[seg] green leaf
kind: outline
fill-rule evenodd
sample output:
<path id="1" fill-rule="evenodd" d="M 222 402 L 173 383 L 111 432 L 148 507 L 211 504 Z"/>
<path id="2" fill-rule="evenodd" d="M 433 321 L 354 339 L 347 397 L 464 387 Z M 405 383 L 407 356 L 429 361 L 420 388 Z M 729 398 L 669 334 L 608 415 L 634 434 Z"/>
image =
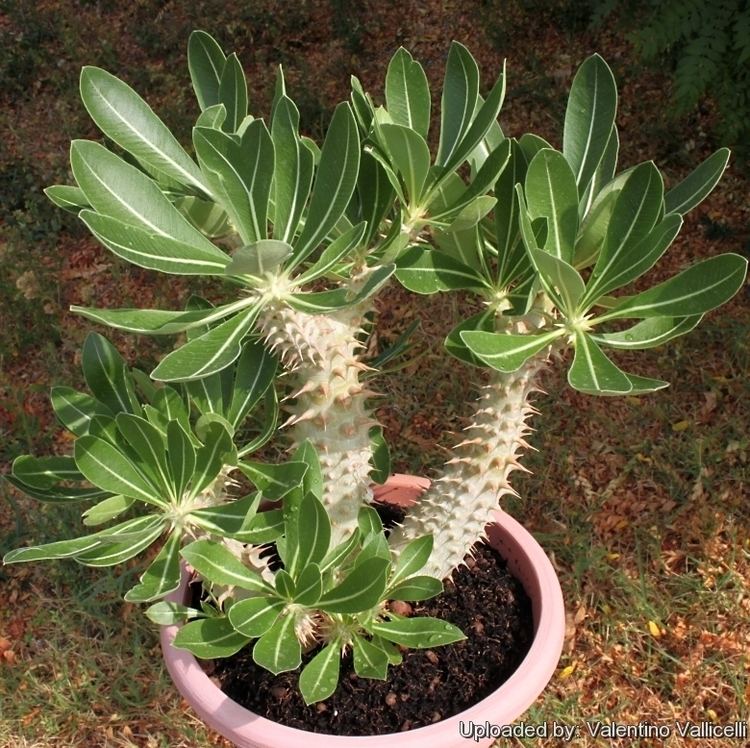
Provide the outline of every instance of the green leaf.
<path id="1" fill-rule="evenodd" d="M 141 577 L 139 584 L 129 590 L 123 598 L 128 602 L 150 602 L 175 590 L 179 586 L 180 578 L 179 550 L 181 539 L 181 532 L 173 531 L 155 559 Z"/>
<path id="2" fill-rule="evenodd" d="M 521 335 L 467 330 L 460 333 L 462 339 L 470 351 L 488 366 L 503 372 L 510 372 L 517 371 L 530 358 L 546 348 L 555 339 L 565 334 L 564 328 L 546 333 L 531 335 L 527 334 Z"/>
<path id="3" fill-rule="evenodd" d="M 384 530 L 384 526 L 377 511 L 372 506 L 362 505 L 359 510 L 357 519 L 358 527 L 364 538 L 366 538 L 371 535 L 382 535 Z"/>
<path id="4" fill-rule="evenodd" d="M 94 321 L 114 328 L 136 333 L 152 335 L 173 334 L 202 327 L 224 318 L 253 304 L 253 299 L 249 297 L 240 299 L 229 304 L 207 309 L 182 311 L 128 308 L 111 310 L 105 309 L 70 306 L 72 311 Z"/>
<path id="5" fill-rule="evenodd" d="M 399 554 L 397 562 L 394 568 L 394 572 L 389 582 L 390 586 L 396 585 L 400 582 L 414 575 L 424 567 L 428 560 L 433 548 L 434 539 L 432 535 L 424 535 L 413 540 L 408 543 Z"/>
<path id="6" fill-rule="evenodd" d="M 30 486 L 17 479 L 12 475 L 6 475 L 5 479 L 21 491 L 37 500 L 48 503 L 69 503 L 99 499 L 107 496 L 110 494 L 97 488 L 71 488 L 63 486 L 56 486 L 51 489 L 37 489 Z"/>
<path id="7" fill-rule="evenodd" d="M 461 322 L 453 328 L 446 338 L 444 342 L 445 347 L 448 353 L 457 359 L 475 366 L 483 366 L 483 363 L 474 356 L 468 348 L 461 337 L 462 332 L 468 330 L 481 330 L 487 332 L 493 332 L 495 329 L 495 315 L 494 311 L 488 309 Z"/>
<path id="8" fill-rule="evenodd" d="M 245 342 L 234 372 L 231 400 L 227 413 L 228 419 L 236 429 L 248 414 L 257 404 L 274 381 L 278 364 L 277 358 L 258 342 L 251 339 Z"/>
<path id="9" fill-rule="evenodd" d="M 622 174 L 605 186 L 591 206 L 581 226 L 576 244 L 573 263 L 575 267 L 580 268 L 589 266 L 598 258 L 605 241 L 614 209 L 621 190 L 632 170 L 627 174 Z"/>
<path id="10" fill-rule="evenodd" d="M 109 417 L 113 416 L 111 409 L 95 398 L 85 393 L 79 392 L 71 388 L 62 386 L 56 386 L 51 389 L 51 403 L 57 417 L 62 424 L 75 435 L 80 436 L 87 434 L 92 418 L 98 415 Z"/>
<path id="11" fill-rule="evenodd" d="M 237 652 L 250 640 L 236 631 L 226 617 L 200 619 L 185 624 L 176 634 L 173 644 L 176 648 L 188 650 L 195 656 L 202 659 L 214 659 L 220 657 L 228 657 Z"/>
<path id="12" fill-rule="evenodd" d="M 323 581 L 320 569 L 317 563 L 311 563 L 303 568 L 296 582 L 294 593 L 294 602 L 300 605 L 308 606 L 312 607 L 319 601 L 323 588 Z"/>
<path id="13" fill-rule="evenodd" d="M 387 640 L 411 648 L 428 648 L 445 645 L 466 639 L 465 635 L 455 626 L 439 619 L 427 617 L 414 617 L 372 623 L 368 626 L 369 630 Z"/>
<path id="14" fill-rule="evenodd" d="M 390 156 L 390 161 L 402 178 L 404 182 L 408 204 L 414 206 L 418 205 L 430 166 L 430 154 L 427 144 L 422 136 L 405 126 L 398 124 L 384 124 L 379 127 L 378 131 L 386 151 Z"/>
<path id="15" fill-rule="evenodd" d="M 145 614 L 148 619 L 159 626 L 167 626 L 181 623 L 192 618 L 200 617 L 201 613 L 194 609 L 178 603 L 169 601 L 160 601 L 146 608 Z"/>
<path id="16" fill-rule="evenodd" d="M 301 662 L 301 649 L 300 644 L 296 637 L 294 623 L 294 616 L 286 615 L 281 618 L 264 634 L 258 640 L 253 649 L 253 660 L 260 666 L 276 675 L 280 673 L 298 668 Z"/>
<path id="17" fill-rule="evenodd" d="M 324 573 L 344 563 L 359 545 L 362 539 L 362 534 L 357 528 L 350 536 L 332 549 L 329 552 L 320 564 L 320 571 Z"/>
<path id="18" fill-rule="evenodd" d="M 426 140 L 430 123 L 431 100 L 428 82 L 423 69 L 419 62 L 415 61 L 406 49 L 401 46 L 391 59 L 388 66 L 385 83 L 385 94 L 386 106 L 394 123 L 408 127 Z"/>
<path id="19" fill-rule="evenodd" d="M 576 269 L 564 260 L 542 250 L 532 248 L 529 253 L 532 263 L 541 277 L 543 284 L 551 297 L 568 318 L 574 317 L 578 311 L 580 302 L 584 295 L 585 289 L 584 281 Z"/>
<path id="20" fill-rule="evenodd" d="M 279 500 L 291 491 L 301 485 L 309 466 L 304 462 L 290 462 L 275 464 L 251 461 L 239 462 L 238 466 L 241 471 L 262 493 L 265 498 L 272 501 Z"/>
<path id="21" fill-rule="evenodd" d="M 93 436 L 87 435 L 78 438 L 74 446 L 75 460 L 80 470 L 91 483 L 115 494 L 122 494 L 158 506 L 163 507 L 167 505 L 167 500 L 161 496 L 158 487 L 154 486 L 136 467 L 128 458 L 107 442 Z"/>
<path id="22" fill-rule="evenodd" d="M 485 193 L 493 188 L 499 177 L 505 170 L 510 160 L 512 140 L 504 140 L 494 150 L 490 152 L 479 170 L 458 197 L 454 201 L 442 192 L 452 182 L 451 191 L 463 186 L 463 181 L 456 173 L 442 178 L 433 198 L 429 204 L 431 209 L 437 204 L 443 203 L 445 209 L 441 212 L 437 207 L 431 216 L 431 220 L 442 220 L 446 217 L 462 212 L 480 197 L 488 197 Z M 493 207 L 494 202 L 487 211 Z"/>
<path id="23" fill-rule="evenodd" d="M 286 522 L 286 550 L 285 565 L 290 574 L 295 577 L 299 571 L 303 569 L 309 564 L 321 562 L 329 550 L 331 535 L 331 523 L 327 513 L 321 502 L 312 494 L 307 494 L 303 499 L 292 515 Z"/>
<path id="24" fill-rule="evenodd" d="M 653 236 L 649 236 L 660 216 L 663 202 L 663 183 L 660 173 L 651 161 L 635 167 L 619 193 L 611 212 L 604 243 L 593 270 L 586 296 L 587 300 L 592 300 L 636 278 L 654 263 L 675 237 L 682 223 L 681 218 L 674 213 L 663 222 Z M 643 264 L 643 255 L 651 256 L 649 244 L 660 247 L 660 253 Z M 633 271 L 634 267 L 639 269 L 634 276 Z"/>
<path id="25" fill-rule="evenodd" d="M 431 576 L 414 576 L 401 582 L 388 590 L 388 598 L 392 600 L 411 601 L 420 601 L 429 599 L 439 594 L 443 591 L 443 586 L 441 581 Z"/>
<path id="26" fill-rule="evenodd" d="M 677 213 L 684 215 L 695 207 L 707 197 L 719 181 L 727 165 L 730 154 L 729 148 L 721 148 L 705 160 L 684 179 L 666 193 L 664 207 L 666 213 Z"/>
<path id="27" fill-rule="evenodd" d="M 233 500 L 221 505 L 205 507 L 192 511 L 187 515 L 190 522 L 194 523 L 205 530 L 226 537 L 233 537 L 245 534 L 252 526 L 261 498 L 260 493 L 256 492 L 247 495 L 240 499 Z"/>
<path id="28" fill-rule="evenodd" d="M 295 585 L 293 578 L 285 569 L 281 569 L 276 572 L 274 579 L 275 588 L 278 595 L 287 601 L 291 601 L 294 595 Z M 284 554 L 282 550 L 286 545 L 285 538 L 283 543 L 277 542 L 277 550 L 284 561 Z"/>
<path id="29" fill-rule="evenodd" d="M 438 152 L 436 163 L 440 165 L 447 164 L 461 139 L 469 128 L 479 93 L 479 72 L 476 62 L 468 50 L 460 43 L 453 41 L 449 51 L 444 80 L 441 101 L 441 125 Z"/>
<path id="30" fill-rule="evenodd" d="M 227 215 L 223 208 L 216 203 L 193 196 L 184 196 L 174 201 L 175 206 L 181 214 L 185 216 L 191 224 L 205 236 L 211 238 L 224 237 L 232 231 Z"/>
<path id="31" fill-rule="evenodd" d="M 485 195 L 481 195 L 476 197 L 460 211 L 450 224 L 446 227 L 445 231 L 452 232 L 464 231 L 475 226 L 494 208 L 497 201 L 495 197 Z"/>
<path id="32" fill-rule="evenodd" d="M 336 225 L 343 215 L 356 185 L 359 167 L 360 145 L 356 122 L 348 104 L 342 103 L 337 106 L 327 132 L 322 151 L 308 210 L 304 228 L 295 247 L 294 264 L 297 265 L 307 257 Z"/>
<path id="33" fill-rule="evenodd" d="M 85 107 L 96 124 L 105 135 L 140 160 L 184 184 L 190 185 L 210 194 L 198 168 L 169 130 L 142 98 L 125 83 L 100 68 L 87 66 L 82 69 L 80 82 L 81 96 Z"/>
<path id="34" fill-rule="evenodd" d="M 157 526 L 138 535 L 125 540 L 112 539 L 103 542 L 97 547 L 81 553 L 74 558 L 76 562 L 86 566 L 97 568 L 104 568 L 114 566 L 125 562 L 135 557 L 148 547 L 162 534 L 163 526 Z"/>
<path id="35" fill-rule="evenodd" d="M 352 570 L 343 581 L 320 598 L 317 607 L 326 612 L 333 613 L 358 613 L 374 607 L 382 598 L 385 591 L 387 574 L 391 563 L 384 558 L 374 557 L 365 561 Z"/>
<path id="36" fill-rule="evenodd" d="M 445 171 L 451 171 L 457 168 L 474 150 L 478 146 L 493 127 L 497 127 L 497 117 L 501 109 L 505 94 L 505 63 L 503 70 L 485 101 L 480 105 L 481 97 L 477 97 L 475 101 L 475 107 L 471 123 L 463 136 L 450 155 L 443 164 Z"/>
<path id="37" fill-rule="evenodd" d="M 116 255 L 137 266 L 172 274 L 189 275 L 222 275 L 229 259 L 225 254 L 209 243 L 200 247 L 190 243 L 185 243 L 157 232 L 151 232 L 125 222 L 84 209 L 79 216 L 84 223 L 100 242 Z"/>
<path id="38" fill-rule="evenodd" d="M 590 335 L 593 340 L 603 346 L 619 349 L 646 349 L 659 346 L 694 329 L 702 318 L 702 314 L 679 318 L 669 317 L 655 317 L 642 320 L 626 330 L 619 332 Z"/>
<path id="39" fill-rule="evenodd" d="M 267 592 L 268 588 L 258 574 L 244 565 L 238 558 L 221 543 L 209 540 L 197 540 L 182 548 L 181 555 L 199 574 L 210 582 L 220 585 L 234 586 L 257 592 Z"/>
<path id="40" fill-rule="evenodd" d="M 573 388 L 580 391 L 595 394 L 626 394 L 630 392 L 633 386 L 628 376 L 623 372 L 605 355 L 594 341 L 587 334 L 577 332 L 575 342 L 575 354 L 573 363 L 568 373 L 568 381 Z"/>
<path id="41" fill-rule="evenodd" d="M 134 498 L 121 495 L 115 495 L 107 498 L 98 503 L 83 513 L 83 524 L 87 526 L 94 526 L 102 524 L 118 516 L 129 509 L 136 501 Z"/>
<path id="42" fill-rule="evenodd" d="M 225 368 L 238 358 L 242 350 L 241 341 L 256 319 L 259 309 L 255 308 L 240 313 L 167 355 L 151 373 L 152 378 L 161 381 L 181 381 L 206 377 Z"/>
<path id="43" fill-rule="evenodd" d="M 531 162 L 537 153 L 544 148 L 552 149 L 552 146 L 543 138 L 532 133 L 526 133 L 519 138 L 518 143 L 525 158 L 527 164 Z"/>
<path id="44" fill-rule="evenodd" d="M 196 464 L 191 483 L 190 498 L 194 498 L 214 481 L 224 464 L 235 464 L 236 451 L 231 436 L 220 422 L 213 422 L 207 428 L 205 442 L 196 452 Z"/>
<path id="45" fill-rule="evenodd" d="M 274 148 L 270 133 L 260 119 L 250 124 L 239 142 L 232 136 L 210 128 L 193 128 L 193 140 L 201 167 L 219 200 L 246 245 L 266 238 L 266 223 L 274 166 Z"/>
<path id="46" fill-rule="evenodd" d="M 44 189 L 44 192 L 47 196 L 56 206 L 77 214 L 83 208 L 91 207 L 84 193 L 79 187 L 66 185 L 54 185 Z"/>
<path id="47" fill-rule="evenodd" d="M 197 445 L 197 441 L 193 435 L 190 424 L 190 420 L 185 402 L 180 394 L 174 388 L 169 385 L 164 385 L 157 390 L 153 402 L 153 410 L 157 412 L 166 419 L 162 429 L 158 423 L 154 423 L 163 433 L 166 437 L 168 429 L 166 421 L 173 420 L 177 421 L 181 426 L 193 443 Z"/>
<path id="48" fill-rule="evenodd" d="M 59 481 L 82 481 L 84 477 L 77 468 L 74 459 L 68 456 L 35 457 L 31 455 L 24 455 L 16 458 L 12 465 L 12 474 L 20 481 L 30 487 L 45 490 L 51 489 Z"/>
<path id="49" fill-rule="evenodd" d="M 388 654 L 383 650 L 361 636 L 355 635 L 352 643 L 354 667 L 356 674 L 360 677 L 381 680 L 386 680 L 389 662 Z"/>
<path id="50" fill-rule="evenodd" d="M 271 239 L 264 239 L 237 249 L 225 271 L 227 275 L 236 275 L 247 274 L 263 278 L 267 273 L 274 273 L 279 267 L 292 253 L 292 247 L 285 242 Z"/>
<path id="51" fill-rule="evenodd" d="M 85 380 L 93 395 L 102 403 L 114 413 L 123 412 L 133 413 L 138 412 L 139 408 L 129 383 L 125 363 L 118 351 L 103 336 L 92 332 L 87 335 L 82 350 L 82 367 Z"/>
<path id="52" fill-rule="evenodd" d="M 241 542 L 259 544 L 277 541 L 283 535 L 284 529 L 284 520 L 282 510 L 266 510 L 255 515 L 244 529 L 233 534 L 232 537 Z"/>
<path id="53" fill-rule="evenodd" d="M 216 41 L 206 32 L 198 30 L 191 33 L 188 44 L 188 66 L 193 87 L 202 111 L 219 104 L 219 87 L 226 60 L 226 56 Z"/>
<path id="54" fill-rule="evenodd" d="M 307 464 L 308 468 L 304 475 L 302 483 L 302 489 L 305 494 L 310 493 L 322 502 L 324 486 L 324 477 L 317 452 L 310 439 L 305 439 L 297 448 L 291 456 L 291 461 L 296 462 L 303 462 Z"/>
<path id="55" fill-rule="evenodd" d="M 294 280 L 296 284 L 301 285 L 325 275 L 340 262 L 345 259 L 350 252 L 363 244 L 367 228 L 366 223 L 362 222 L 353 226 L 332 242 L 321 254 L 318 260 L 309 268 Z"/>
<path id="56" fill-rule="evenodd" d="M 583 190 L 579 190 L 581 197 L 579 208 L 579 216 L 583 217 L 587 215 L 592 204 L 605 186 L 613 180 L 615 176 L 619 151 L 619 139 L 617 127 L 614 123 L 601 160 L 588 186 Z"/>
<path id="57" fill-rule="evenodd" d="M 274 109 L 271 130 L 271 134 L 275 151 L 274 192 L 274 217 L 273 238 L 292 244 L 311 188 L 314 168 L 314 156 L 303 144 L 299 136 L 299 113 L 293 102 L 283 95 Z"/>
<path id="58" fill-rule="evenodd" d="M 139 458 L 138 467 L 149 479 L 152 483 L 160 488 L 163 496 L 170 498 L 177 498 L 168 468 L 165 441 L 160 431 L 144 418 L 130 414 L 121 413 L 116 416 L 117 429 Z"/>
<path id="59" fill-rule="evenodd" d="M 353 296 L 346 288 L 340 288 L 328 291 L 314 293 L 292 294 L 287 297 L 288 304 L 293 308 L 311 314 L 317 314 L 324 313 L 349 306 L 353 306 L 368 298 L 378 291 L 387 281 L 397 268 L 394 264 L 378 265 L 370 274 L 365 282 Z"/>
<path id="60" fill-rule="evenodd" d="M 595 54 L 588 58 L 579 68 L 574 78 L 569 95 L 565 118 L 563 140 L 563 152 L 575 175 L 575 180 L 582 195 L 593 177 L 607 147 L 615 120 L 617 105 L 617 89 L 613 74 L 607 64 L 599 55 Z"/>
<path id="61" fill-rule="evenodd" d="M 341 654 L 341 644 L 337 639 L 329 643 L 319 652 L 313 658 L 303 669 L 299 679 L 299 688 L 305 702 L 308 706 L 316 702 L 322 701 L 334 693 L 338 684 Z"/>
<path id="62" fill-rule="evenodd" d="M 547 219 L 548 235 L 544 248 L 550 254 L 568 262 L 572 261 L 575 240 L 578 229 L 578 192 L 573 172 L 562 154 L 556 151 L 544 148 L 537 153 L 529 165 L 525 179 L 525 194 L 528 206 L 528 213 L 531 219 L 543 218 Z"/>
<path id="63" fill-rule="evenodd" d="M 421 294 L 430 294 L 442 291 L 461 289 L 482 290 L 488 285 L 484 279 L 468 266 L 442 252 L 431 250 L 425 250 L 420 246 L 413 246 L 402 255 L 397 262 L 396 277 L 403 286 L 412 291 Z"/>
<path id="64" fill-rule="evenodd" d="M 594 302 L 599 298 L 615 289 L 628 284 L 642 275 L 656 263 L 676 237 L 682 227 L 682 217 L 674 213 L 668 215 L 637 243 L 628 248 L 618 257 L 613 259 L 602 276 L 592 274 L 589 287 L 586 294 L 586 301 Z"/>
<path id="65" fill-rule="evenodd" d="M 372 462 L 373 468 L 370 474 L 371 481 L 383 485 L 390 475 L 391 467 L 390 455 L 387 441 L 385 439 L 382 426 L 378 425 L 371 428 L 369 432 L 372 456 Z"/>
<path id="66" fill-rule="evenodd" d="M 262 636 L 275 624 L 286 605 L 285 601 L 270 597 L 264 596 L 241 600 L 235 603 L 229 610 L 228 617 L 233 627 L 244 636 L 255 638 Z"/>
<path id="67" fill-rule="evenodd" d="M 10 551 L 3 559 L 3 563 L 10 563 L 69 558 L 77 558 L 100 548 L 110 546 L 115 542 L 122 542 L 126 545 L 134 548 L 133 556 L 143 548 L 136 546 L 145 539 L 147 545 L 161 533 L 165 523 L 163 517 L 150 515 L 128 520 L 112 527 L 83 537 L 40 545 L 21 548 Z"/>
<path id="68" fill-rule="evenodd" d="M 730 299 L 743 285 L 747 270 L 747 260 L 739 255 L 732 253 L 726 253 L 700 262 L 662 283 L 646 291 L 628 298 L 596 321 L 601 321 L 626 317 L 644 318 L 670 316 L 690 316 L 707 312 L 721 305 Z"/>
<path id="69" fill-rule="evenodd" d="M 247 113 L 248 103 L 247 85 L 243 70 L 235 53 L 227 58 L 220 78 L 218 91 L 219 101 L 226 107 L 227 117 L 223 126 L 226 132 L 236 132 Z"/>
<path id="70" fill-rule="evenodd" d="M 169 458 L 169 466 L 175 495 L 179 501 L 183 496 L 195 471 L 196 461 L 195 449 L 190 439 L 181 425 L 177 420 L 170 420 L 167 425 L 167 447 Z"/>

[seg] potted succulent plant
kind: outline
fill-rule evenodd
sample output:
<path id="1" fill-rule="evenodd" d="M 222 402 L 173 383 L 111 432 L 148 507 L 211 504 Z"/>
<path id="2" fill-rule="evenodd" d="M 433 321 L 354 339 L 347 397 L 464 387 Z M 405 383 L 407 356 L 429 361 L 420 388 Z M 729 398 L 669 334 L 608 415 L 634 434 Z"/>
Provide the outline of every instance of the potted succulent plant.
<path id="1" fill-rule="evenodd" d="M 204 32 L 194 32 L 187 48 L 190 74 L 201 111 L 193 130 L 193 158 L 129 85 L 97 67 L 82 70 L 83 104 L 113 147 L 75 140 L 70 153 L 75 186 L 55 185 L 46 191 L 53 202 L 76 213 L 103 246 L 130 263 L 161 272 L 223 280 L 226 295 L 219 305 L 192 296 L 184 310 L 72 308 L 99 324 L 143 335 L 183 335 L 150 375 L 130 368 L 106 338 L 91 332 L 82 349 L 82 367 L 90 394 L 56 386 L 51 395 L 58 419 L 75 436 L 72 456 L 18 457 L 7 480 L 42 502 L 95 501 L 82 517 L 88 527 L 119 521 L 82 537 L 10 551 L 4 563 L 67 558 L 93 566 L 117 565 L 158 544 L 127 601 L 150 603 L 145 614 L 164 627 L 165 655 L 176 682 L 202 715 L 240 745 L 297 745 L 301 734 L 246 712 L 215 690 L 192 658 L 222 658 L 249 647 L 256 664 L 276 674 L 301 668 L 298 687 L 308 705 L 326 700 L 337 688 L 342 656 L 351 654 L 356 677 L 384 680 L 408 648 L 431 648 L 459 642 L 468 634 L 445 620 L 410 614 L 410 604 L 434 597 L 485 537 L 503 554 L 532 597 L 537 638 L 499 700 L 513 704 L 507 713 L 488 698 L 462 714 L 396 738 L 400 744 L 460 744 L 458 721 L 507 723 L 524 711 L 552 674 L 562 645 L 563 611 L 553 569 L 531 537 L 498 509 L 524 446 L 539 373 L 567 347 L 574 350 L 567 380 L 577 390 L 595 395 L 642 394 L 667 386 L 666 382 L 622 372 L 602 349 L 642 349 L 662 344 L 688 331 L 741 288 L 748 263 L 735 254 L 715 255 L 644 291 L 628 290 L 661 257 L 679 232 L 683 215 L 711 192 L 728 162 L 723 148 L 668 191 L 653 162 L 617 171 L 616 85 L 608 65 L 596 54 L 583 63 L 572 84 L 560 151 L 536 135 L 506 138 L 497 120 L 505 94 L 505 71 L 483 98 L 476 63 L 464 46 L 454 42 L 447 58 L 435 157 L 430 151 L 431 96 L 424 71 L 405 49 L 397 50 L 386 71 L 384 105 L 376 106 L 355 77 L 350 101 L 337 106 L 321 147 L 300 133 L 299 115 L 279 70 L 268 121 L 248 114 L 247 86 L 240 63 Z M 372 505 L 374 484 L 386 483 L 390 466 L 382 430 L 372 415 L 370 377 L 403 343 L 372 361 L 361 357 L 378 291 L 394 280 L 420 295 L 460 290 L 476 296 L 479 312 L 455 325 L 445 349 L 466 365 L 488 369 L 473 416 L 452 458 L 389 534 Z M 270 463 L 259 451 L 275 437 L 291 445 L 287 461 Z M 325 734 L 319 740 L 386 744 L 394 738 L 337 738 Z M 190 597 L 187 572 L 202 580 L 202 594 Z M 385 488 L 404 489 L 411 481 L 395 478 Z M 290 416 L 279 426 L 280 399 Z"/>

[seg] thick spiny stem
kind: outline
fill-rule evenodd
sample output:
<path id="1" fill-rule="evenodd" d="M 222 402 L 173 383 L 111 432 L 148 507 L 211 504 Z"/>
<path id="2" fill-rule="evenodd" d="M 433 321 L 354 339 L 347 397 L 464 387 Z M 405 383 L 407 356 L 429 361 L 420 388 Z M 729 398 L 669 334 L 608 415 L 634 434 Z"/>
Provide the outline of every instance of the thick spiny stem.
<path id="1" fill-rule="evenodd" d="M 324 480 L 323 500 L 332 523 L 334 543 L 343 539 L 356 527 L 359 508 L 371 498 L 369 473 L 371 469 L 371 448 L 369 430 L 375 424 L 366 405 L 366 399 L 372 395 L 359 381 L 361 371 L 368 368 L 357 359 L 361 344 L 356 340 L 363 321 L 364 309 L 350 308 L 326 315 L 309 315 L 284 307 L 268 308 L 260 321 L 267 344 L 280 355 L 283 364 L 292 374 L 298 386 L 288 425 L 292 426 L 291 438 L 296 445 L 308 438 L 319 454 Z"/>
<path id="2" fill-rule="evenodd" d="M 526 422 L 535 409 L 529 404 L 529 396 L 538 389 L 535 384 L 537 375 L 544 364 L 544 357 L 537 357 L 515 372 L 508 374 L 494 372 L 492 381 L 482 388 L 471 424 L 465 430 L 465 439 L 454 448 L 455 456 L 445 466 L 444 474 L 435 481 L 405 518 L 404 524 L 391 534 L 391 545 L 396 551 L 414 538 L 431 532 L 434 537 L 434 549 L 427 566 L 421 573 L 430 574 L 442 579 L 448 576 L 461 564 L 476 542 L 484 538 L 485 528 L 492 519 L 492 513 L 503 496 L 515 493 L 509 482 L 510 474 L 517 469 L 524 469 L 518 461 L 519 453 L 528 446 L 525 438 L 530 430 Z"/>

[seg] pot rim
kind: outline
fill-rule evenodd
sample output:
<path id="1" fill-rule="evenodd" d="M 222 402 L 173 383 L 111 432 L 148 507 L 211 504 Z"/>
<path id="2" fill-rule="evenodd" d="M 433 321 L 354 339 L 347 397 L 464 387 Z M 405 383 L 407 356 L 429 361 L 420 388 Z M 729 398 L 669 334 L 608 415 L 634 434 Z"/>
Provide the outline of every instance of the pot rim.
<path id="1" fill-rule="evenodd" d="M 513 574 L 518 577 L 532 601 L 535 630 L 531 647 L 515 671 L 498 689 L 467 709 L 439 722 L 404 732 L 364 736 L 348 736 L 310 732 L 286 726 L 261 716 L 241 706 L 226 696 L 201 668 L 197 660 L 190 652 L 173 647 L 172 642 L 181 625 L 177 624 L 162 627 L 160 639 L 165 662 L 175 685 L 194 710 L 211 727 L 240 746 L 327 748 L 331 746 L 392 746 L 397 739 L 399 746 L 438 748 L 464 744 L 469 738 L 460 738 L 459 723 L 504 725 L 512 722 L 524 713 L 546 686 L 556 669 L 562 649 L 565 630 L 565 613 L 561 589 L 554 568 L 539 544 L 523 526 L 502 510 L 494 510 L 495 521 L 486 529 L 490 542 L 504 558 Z M 375 495 L 395 503 L 411 503 L 429 484 L 428 479 L 394 473 Z M 187 573 L 183 573 L 180 586 L 168 599 L 180 602 L 184 601 L 189 579 Z M 478 741 L 471 740 L 476 745 L 490 745 L 492 738 Z M 446 742 L 446 735 L 452 736 L 452 742 Z"/>

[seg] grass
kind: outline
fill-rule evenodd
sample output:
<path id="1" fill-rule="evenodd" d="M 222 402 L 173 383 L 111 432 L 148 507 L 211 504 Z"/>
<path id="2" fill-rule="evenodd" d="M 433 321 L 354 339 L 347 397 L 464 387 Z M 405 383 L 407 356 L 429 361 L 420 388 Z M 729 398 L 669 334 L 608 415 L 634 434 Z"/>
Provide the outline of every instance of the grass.
<path id="1" fill-rule="evenodd" d="M 423 60 L 432 83 L 439 79 L 448 42 L 455 37 L 471 46 L 487 79 L 497 67 L 499 39 L 510 61 L 511 93 L 502 118 L 507 133 L 535 130 L 559 144 L 561 103 L 573 64 L 600 48 L 624 83 L 619 116 L 625 165 L 658 155 L 678 175 L 710 151 L 701 122 L 689 122 L 681 134 L 662 123 L 663 78 L 636 68 L 615 33 L 562 29 L 535 6 L 533 26 L 522 4 L 506 4 L 502 17 L 493 15 L 494 3 L 481 3 L 471 12 L 430 0 L 420 8 L 413 33 L 398 18 L 401 8 L 393 3 L 369 9 L 366 25 L 335 30 L 328 2 L 309 3 L 256 29 L 270 11 L 261 3 L 250 19 L 213 1 L 191 12 L 169 5 L 170 21 L 144 29 L 143 20 L 158 15 L 147 3 L 132 11 L 105 3 L 75 7 L 47 0 L 34 11 L 6 2 L 9 25 L 24 21 L 27 44 L 6 45 L 0 69 L 22 71 L 15 90 L 4 93 L 0 121 L 8 135 L 0 154 L 3 191 L 0 284 L 0 343 L 0 461 L 5 467 L 21 452 L 66 452 L 45 396 L 51 384 L 80 385 L 77 351 L 89 325 L 67 313 L 69 303 L 176 308 L 189 287 L 116 262 L 67 218 L 57 219 L 39 197 L 42 186 L 64 179 L 69 138 L 96 136 L 72 97 L 79 66 L 88 62 L 119 69 L 183 135 L 187 131 L 180 112 L 189 104 L 182 46 L 191 27 L 205 27 L 238 46 L 259 109 L 265 106 L 265 81 L 280 45 L 290 91 L 303 100 L 307 125 L 319 129 L 331 103 L 347 95 L 345 70 L 352 68 L 368 87 L 379 89 L 385 62 L 401 42 Z M 506 504 L 542 541 L 559 573 L 569 617 L 565 651 L 552 683 L 523 719 L 579 726 L 576 747 L 601 746 L 586 730 L 586 722 L 612 720 L 622 723 L 749 719 L 750 527 L 747 516 L 750 403 L 750 314 L 746 298 L 738 297 L 726 310 L 708 316 L 696 331 L 666 348 L 617 359 L 626 369 L 669 379 L 673 386 L 653 397 L 590 399 L 569 391 L 559 366 L 545 376 L 529 452 L 524 463 L 533 471 L 513 480 L 521 497 Z M 120 601 L 124 582 L 71 563 L 0 567 L 0 745 L 9 748 L 227 746 L 183 704 L 160 663 L 157 636 L 138 609 Z M 440 342 L 468 302 L 459 296 L 416 298 L 392 286 L 379 301 L 381 347 L 418 318 L 411 363 L 374 383 L 384 395 L 377 408 L 392 446 L 395 470 L 431 475 L 471 408 L 473 385 L 483 377 L 445 358 Z M 703 206 L 659 270 L 665 277 L 691 258 L 727 251 L 747 251 L 747 180 L 729 172 L 716 195 Z M 30 538 L 40 542 L 73 534 L 80 523 L 75 509 L 41 506 L 0 483 L 0 553 Z M 147 362 L 170 345 L 116 334 L 113 338 L 130 362 Z M 38 290 L 16 283 L 28 270 L 37 274 Z M 535 30 L 534 57 L 528 54 L 528 28 Z M 669 748 L 696 745 L 674 736 Z M 79 38 L 98 39 L 91 49 L 81 47 Z M 515 745 L 555 747 L 551 740 Z"/>

